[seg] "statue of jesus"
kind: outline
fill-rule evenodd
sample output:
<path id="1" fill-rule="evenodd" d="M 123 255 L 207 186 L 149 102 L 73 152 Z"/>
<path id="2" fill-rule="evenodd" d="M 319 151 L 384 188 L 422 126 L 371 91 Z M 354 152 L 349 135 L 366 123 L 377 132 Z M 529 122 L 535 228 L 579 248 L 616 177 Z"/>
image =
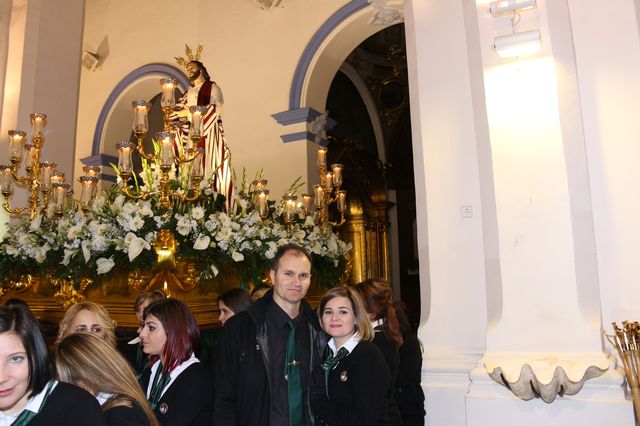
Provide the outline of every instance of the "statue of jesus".
<path id="1" fill-rule="evenodd" d="M 226 144 L 222 125 L 221 112 L 223 101 L 222 91 L 216 83 L 211 80 L 206 68 L 200 61 L 194 59 L 186 63 L 186 69 L 190 82 L 190 86 L 176 105 L 174 112 L 170 118 L 177 128 L 184 147 L 189 139 L 190 114 L 189 107 L 196 105 L 206 107 L 206 111 L 203 115 L 201 139 L 197 146 L 204 148 L 204 154 L 203 161 L 205 177 L 212 179 L 214 190 L 226 197 L 226 207 L 228 212 L 232 211 L 233 205 L 233 185 L 231 177 L 232 173 L 230 166 L 230 152 Z"/>

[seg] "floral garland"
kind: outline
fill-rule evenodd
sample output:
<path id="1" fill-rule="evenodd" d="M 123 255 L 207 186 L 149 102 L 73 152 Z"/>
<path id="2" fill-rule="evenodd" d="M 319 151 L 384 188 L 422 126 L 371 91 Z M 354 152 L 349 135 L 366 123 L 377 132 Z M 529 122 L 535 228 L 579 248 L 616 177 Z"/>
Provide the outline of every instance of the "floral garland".
<path id="1" fill-rule="evenodd" d="M 25 274 L 49 274 L 59 278 L 72 278 L 76 283 L 83 278 L 99 279 L 119 270 L 148 269 L 158 261 L 154 245 L 160 229 L 171 229 L 178 244 L 175 253 L 178 257 L 198 261 L 201 285 L 214 278 L 222 267 L 229 266 L 236 270 L 244 283 L 258 282 L 266 273 L 279 245 L 294 243 L 306 248 L 312 256 L 314 267 L 314 280 L 320 287 L 330 287 L 339 283 L 347 268 L 347 257 L 352 245 L 343 242 L 331 229 L 322 229 L 314 223 L 312 216 L 298 216 L 295 222 L 288 226 L 284 224 L 282 206 L 270 201 L 267 218 L 261 218 L 249 195 L 249 188 L 244 177 L 236 202 L 239 212 L 231 214 L 223 211 L 224 197 L 210 190 L 210 182 L 205 179 L 203 196 L 197 202 L 187 203 L 174 202 L 172 209 L 160 209 L 155 197 L 145 201 L 132 199 L 122 194 L 118 186 L 104 192 L 94 200 L 84 214 L 73 208 L 58 218 L 39 213 L 34 219 L 22 218 L 17 223 L 8 225 L 8 231 L 0 245 L 0 281 L 5 290 L 10 289 L 12 281 Z M 158 185 L 157 164 L 143 162 L 143 170 L 140 176 L 145 186 L 152 189 Z M 177 189 L 189 184 L 182 172 L 172 183 Z"/>

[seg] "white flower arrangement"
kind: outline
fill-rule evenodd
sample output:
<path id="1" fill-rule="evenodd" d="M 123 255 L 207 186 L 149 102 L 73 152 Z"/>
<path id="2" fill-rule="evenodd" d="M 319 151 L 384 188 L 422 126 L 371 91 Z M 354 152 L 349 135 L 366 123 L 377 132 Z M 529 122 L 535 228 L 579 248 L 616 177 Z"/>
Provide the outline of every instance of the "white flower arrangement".
<path id="1" fill-rule="evenodd" d="M 176 255 L 183 258 L 193 258 L 200 262 L 203 279 L 215 276 L 223 264 L 231 265 L 245 280 L 257 280 L 265 273 L 279 246 L 289 243 L 294 243 L 306 248 L 313 257 L 315 274 L 319 277 L 320 285 L 329 287 L 337 285 L 347 266 L 346 257 L 352 246 L 342 241 L 331 229 L 322 229 L 316 225 L 311 217 L 302 218 L 288 227 L 282 221 L 282 207 L 271 201 L 268 218 L 261 218 L 249 197 L 237 196 L 238 213 L 227 213 L 221 210 L 222 203 L 213 191 L 204 194 L 198 202 L 177 205 L 170 209 L 160 209 L 155 198 L 145 201 L 128 198 L 115 187 L 97 197 L 85 213 L 69 209 L 60 219 L 38 214 L 33 220 L 26 218 L 8 226 L 8 231 L 0 245 L 0 279 L 5 283 L 24 274 L 44 273 L 64 277 L 107 277 L 116 270 L 151 269 L 156 265 L 157 256 L 153 247 L 159 231 L 163 229 L 171 230 L 179 244 Z M 157 184 L 156 172 L 148 167 L 142 173 L 143 180 L 152 187 Z"/>

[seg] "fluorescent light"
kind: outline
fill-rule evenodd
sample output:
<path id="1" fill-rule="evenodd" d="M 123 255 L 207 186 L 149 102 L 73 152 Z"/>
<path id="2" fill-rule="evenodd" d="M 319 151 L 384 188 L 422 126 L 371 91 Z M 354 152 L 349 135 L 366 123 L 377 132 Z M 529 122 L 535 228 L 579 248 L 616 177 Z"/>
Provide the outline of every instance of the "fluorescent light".
<path id="1" fill-rule="evenodd" d="M 542 51 L 540 30 L 533 30 L 529 31 L 517 33 L 496 37 L 494 40 L 493 49 L 500 58 L 508 58 L 528 55 Z"/>
<path id="2" fill-rule="evenodd" d="M 536 0 L 500 0 L 496 1 L 491 1 L 489 11 L 493 17 L 517 11 L 522 10 L 532 9 L 536 7 Z"/>

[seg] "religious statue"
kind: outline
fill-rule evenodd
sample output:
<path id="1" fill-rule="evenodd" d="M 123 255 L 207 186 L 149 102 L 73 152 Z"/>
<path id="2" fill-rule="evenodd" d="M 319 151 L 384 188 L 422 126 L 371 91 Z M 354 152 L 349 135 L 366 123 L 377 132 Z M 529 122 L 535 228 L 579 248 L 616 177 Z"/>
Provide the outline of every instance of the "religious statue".
<path id="1" fill-rule="evenodd" d="M 195 106 L 205 107 L 207 111 L 203 113 L 201 138 L 198 146 L 204 149 L 203 161 L 205 177 L 211 178 L 214 190 L 226 196 L 226 205 L 227 211 L 233 211 L 233 194 L 232 171 L 230 165 L 230 152 L 226 143 L 222 124 L 221 111 L 224 103 L 221 88 L 212 80 L 203 63 L 199 61 L 202 48 L 200 44 L 194 56 L 190 48 L 186 46 L 187 58 L 176 58 L 177 62 L 185 68 L 190 82 L 190 87 L 176 104 L 174 111 L 170 118 L 178 130 L 178 134 L 184 146 L 188 144 L 191 119 L 190 107 Z"/>

